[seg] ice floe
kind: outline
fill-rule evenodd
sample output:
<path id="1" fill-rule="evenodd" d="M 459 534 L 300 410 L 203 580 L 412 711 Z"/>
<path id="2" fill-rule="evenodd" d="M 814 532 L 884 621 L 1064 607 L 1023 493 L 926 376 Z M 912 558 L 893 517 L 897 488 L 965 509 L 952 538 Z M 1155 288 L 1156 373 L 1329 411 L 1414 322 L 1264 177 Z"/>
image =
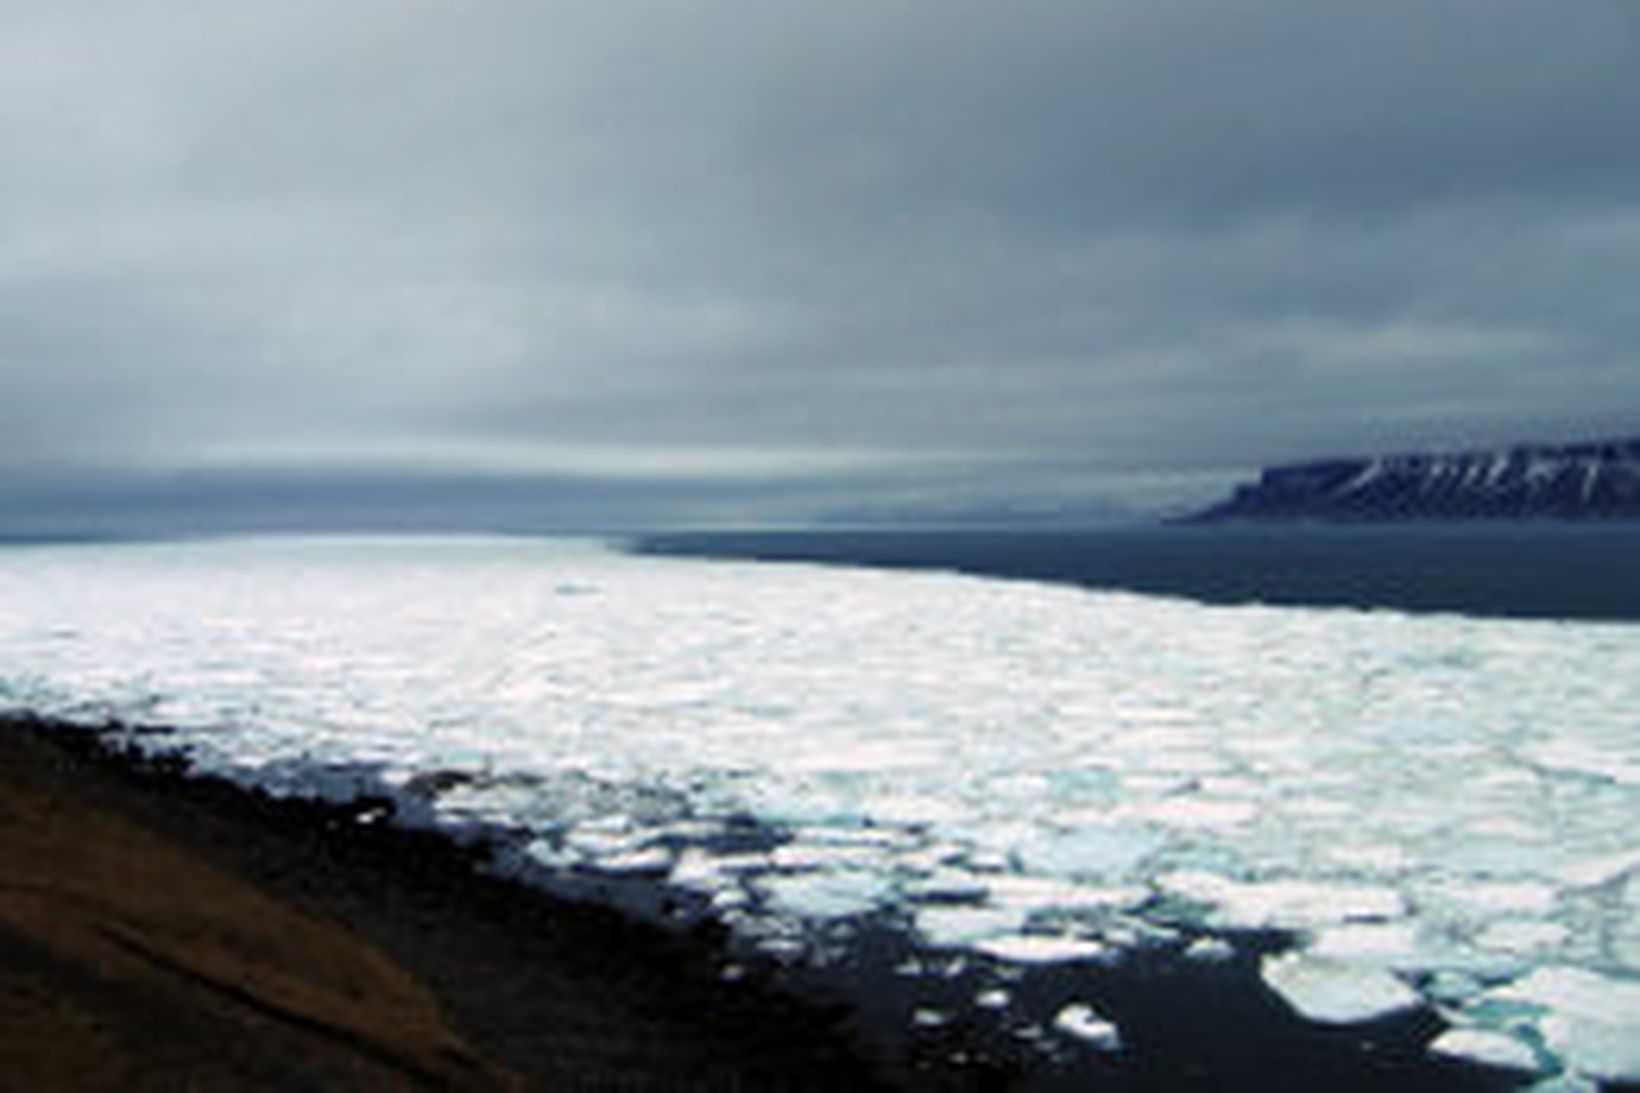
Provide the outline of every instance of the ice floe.
<path id="1" fill-rule="evenodd" d="M 1429 1050 L 1432 1055 L 1475 1063 L 1494 1068 L 1530 1073 L 1538 1070 L 1540 1065 L 1536 1055 L 1530 1045 L 1515 1037 L 1501 1032 L 1468 1028 L 1453 1028 L 1444 1032 L 1431 1043 Z"/>
<path id="2" fill-rule="evenodd" d="M 946 906 L 920 907 L 915 914 L 916 929 L 928 944 L 938 947 L 972 946 L 983 941 L 1015 933 L 1025 926 L 1026 911 L 1018 907 Z"/>
<path id="3" fill-rule="evenodd" d="M 1190 943 L 1184 951 L 1184 955 L 1191 960 L 1203 963 L 1217 963 L 1233 959 L 1236 950 L 1230 943 L 1220 938 L 1198 938 Z"/>
<path id="4" fill-rule="evenodd" d="M 1007 990 L 1000 988 L 990 988 L 977 994 L 974 999 L 974 1004 L 981 1009 L 994 1010 L 1005 1010 L 1013 1000 L 1012 994 Z"/>
<path id="5" fill-rule="evenodd" d="M 1122 1044 L 1119 1027 L 1088 1003 L 1071 1003 L 1063 1007 L 1054 1017 L 1053 1027 L 1058 1031 L 1097 1051 L 1104 1052 L 1115 1052 Z"/>
<path id="6" fill-rule="evenodd" d="M 770 873 L 759 877 L 755 885 L 766 897 L 772 908 L 801 918 L 820 919 L 866 914 L 881 906 L 888 895 L 887 880 L 879 874 L 856 870 L 791 874 Z"/>
<path id="7" fill-rule="evenodd" d="M 1406 914 L 1408 903 L 1401 892 L 1391 887 L 1343 881 L 1336 882 L 1281 879 L 1242 881 L 1207 871 L 1181 871 L 1158 876 L 1157 885 L 1171 895 L 1209 905 L 1208 922 L 1228 928 L 1262 928 L 1297 929 L 1355 921 L 1392 919 Z"/>
<path id="8" fill-rule="evenodd" d="M 1335 1024 L 1351 1024 L 1388 1016 L 1417 1006 L 1421 999 L 1405 982 L 1386 971 L 1369 965 L 1299 953 L 1266 956 L 1262 964 L 1263 980 L 1299 1014 L 1312 1021 Z"/>
<path id="9" fill-rule="evenodd" d="M 1539 968 L 1518 981 L 1490 994 L 1491 999 L 1524 1003 L 1546 1011 L 1540 1026 L 1547 1047 L 1573 1071 L 1601 1081 L 1640 1081 L 1640 979 L 1620 979 L 1579 968 L 1554 966 Z"/>
<path id="10" fill-rule="evenodd" d="M 1110 956 L 1110 948 L 1100 941 L 1066 936 L 1023 934 L 1018 935 L 990 937 L 974 942 L 973 947 L 976 951 L 1006 962 L 1026 964 L 1045 964 L 1100 959 Z"/>
<path id="11" fill-rule="evenodd" d="M 1349 923 L 1326 927 L 1314 932 L 1308 951 L 1317 956 L 1343 961 L 1393 968 L 1414 969 L 1423 964 L 1423 954 L 1420 947 L 1419 924 L 1409 919 L 1389 922 Z"/>

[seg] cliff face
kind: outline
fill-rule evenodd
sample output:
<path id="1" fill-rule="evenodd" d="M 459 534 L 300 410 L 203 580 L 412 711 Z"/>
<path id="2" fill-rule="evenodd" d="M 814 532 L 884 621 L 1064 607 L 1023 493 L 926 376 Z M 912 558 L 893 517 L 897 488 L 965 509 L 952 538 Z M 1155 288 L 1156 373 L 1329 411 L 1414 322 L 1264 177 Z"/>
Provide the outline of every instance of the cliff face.
<path id="1" fill-rule="evenodd" d="M 1440 454 L 1404 454 L 1375 458 L 1336 459 L 1264 469 L 1258 481 L 1236 489 L 1232 497 L 1192 517 L 1193 521 L 1302 519 L 1362 522 L 1368 521 L 1478 519 L 1640 519 L 1640 437 L 1618 441 L 1554 446 L 1518 446 L 1505 451 Z"/>

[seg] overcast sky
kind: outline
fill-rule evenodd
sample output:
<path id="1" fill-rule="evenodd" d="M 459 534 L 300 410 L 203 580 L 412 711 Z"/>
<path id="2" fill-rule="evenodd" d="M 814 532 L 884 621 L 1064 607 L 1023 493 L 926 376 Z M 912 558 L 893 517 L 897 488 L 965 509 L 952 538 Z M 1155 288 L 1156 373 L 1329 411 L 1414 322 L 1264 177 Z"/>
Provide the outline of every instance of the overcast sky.
<path id="1" fill-rule="evenodd" d="M 1359 451 L 1595 438 L 1640 432 L 1640 0 L 585 0 L 0 0 L 0 529 L 173 521 L 483 523 L 565 526 L 796 521 L 870 513 L 1180 504 L 1261 463 Z"/>

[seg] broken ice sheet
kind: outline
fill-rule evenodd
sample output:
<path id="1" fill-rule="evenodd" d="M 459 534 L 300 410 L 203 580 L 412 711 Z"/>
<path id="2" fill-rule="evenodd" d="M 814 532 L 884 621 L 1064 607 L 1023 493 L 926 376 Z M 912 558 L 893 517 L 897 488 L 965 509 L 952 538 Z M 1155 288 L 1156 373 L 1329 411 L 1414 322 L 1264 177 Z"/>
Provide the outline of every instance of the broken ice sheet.
<path id="1" fill-rule="evenodd" d="M 1097 940 L 1055 935 L 1020 934 L 982 939 L 971 946 L 977 951 L 1008 963 L 1031 964 L 1049 964 L 1101 959 L 1110 955 L 1109 947 Z"/>
<path id="2" fill-rule="evenodd" d="M 1303 953 L 1286 953 L 1264 957 L 1261 972 L 1264 982 L 1302 1016 L 1313 1021 L 1331 1024 L 1350 1024 L 1368 1021 L 1413 1008 L 1420 1004 L 1420 997 L 1398 977 L 1378 967 Z"/>
<path id="3" fill-rule="evenodd" d="M 1439 1035 L 1429 1046 L 1430 1053 L 1437 1056 L 1480 1064 L 1487 1067 L 1531 1073 L 1539 1069 L 1539 1060 L 1531 1046 L 1515 1036 L 1492 1030 L 1468 1028 L 1452 1028 Z"/>
<path id="4" fill-rule="evenodd" d="M 1122 1042 L 1118 1026 L 1088 1003 L 1075 1002 L 1066 1005 L 1058 1012 L 1053 1021 L 1053 1028 L 1097 1051 L 1104 1052 L 1115 1052 L 1121 1048 Z"/>
<path id="5" fill-rule="evenodd" d="M 1410 919 L 1388 922 L 1349 923 L 1327 927 L 1316 932 L 1308 949 L 1313 955 L 1348 962 L 1403 969 L 1418 968 L 1420 960 L 1418 925 Z"/>
<path id="6" fill-rule="evenodd" d="M 783 922 L 769 942 L 796 951 L 834 917 L 883 906 L 942 950 L 1093 926 L 1110 947 L 1140 946 L 1160 928 L 1277 927 L 1308 937 L 1313 955 L 1367 967 L 1331 977 L 1403 1001 L 1394 972 L 1464 1013 L 1501 981 L 1551 967 L 1580 968 L 1620 995 L 1640 969 L 1639 741 L 1640 631 L 1630 626 L 1267 608 L 1214 608 L 1181 601 L 943 575 L 625 557 L 591 544 L 476 539 L 462 542 L 220 542 L 0 552 L 0 690 L 44 713 L 171 723 L 170 741 L 247 780 L 313 762 L 382 761 L 393 769 L 389 793 L 444 771 L 484 772 L 484 781 L 449 796 L 523 838 L 525 855 L 553 867 L 663 869 L 671 849 L 671 883 L 704 892 L 727 918 L 754 911 Z M 1591 1073 L 1625 1068 L 1609 1041 L 1640 1038 L 1589 1007 L 1515 1001 L 1508 1006 Z M 689 816 L 746 818 L 716 832 L 677 826 Z"/>
<path id="7" fill-rule="evenodd" d="M 1544 1010 L 1539 1026 L 1548 1047 L 1571 1070 L 1605 1082 L 1640 1082 L 1640 979 L 1621 979 L 1578 968 L 1557 966 L 1537 969 L 1514 983 L 1490 993 L 1489 998 L 1500 1001 L 1524 1003 Z"/>
<path id="8" fill-rule="evenodd" d="M 1016 907 L 956 906 L 923 906 L 915 912 L 916 929 L 928 945 L 938 948 L 967 947 L 984 940 L 1017 932 L 1024 927 L 1027 915 L 1025 910 Z"/>
<path id="9" fill-rule="evenodd" d="M 1098 879 L 1121 877 L 1128 874 L 1148 856 L 1161 848 L 1166 842 L 1158 832 L 1142 826 L 1111 824 L 1086 827 L 1068 832 L 1044 832 L 1035 834 L 1017 848 L 1016 852 L 1023 866 L 1033 872 Z"/>
<path id="10" fill-rule="evenodd" d="M 1387 886 L 1345 881 L 1314 881 L 1295 878 L 1278 878 L 1256 881 L 1242 881 L 1204 870 L 1183 870 L 1158 876 L 1156 883 L 1163 892 L 1181 898 L 1210 905 L 1207 921 L 1216 926 L 1231 928 L 1303 929 L 1347 922 L 1394 919 L 1407 913 L 1406 899 L 1398 890 Z"/>
<path id="11" fill-rule="evenodd" d="M 765 895 L 771 908 L 779 912 L 809 919 L 824 919 L 866 914 L 880 907 L 889 897 L 889 885 L 882 875 L 866 871 L 850 871 L 802 873 L 793 875 L 769 874 L 757 877 L 754 887 Z"/>

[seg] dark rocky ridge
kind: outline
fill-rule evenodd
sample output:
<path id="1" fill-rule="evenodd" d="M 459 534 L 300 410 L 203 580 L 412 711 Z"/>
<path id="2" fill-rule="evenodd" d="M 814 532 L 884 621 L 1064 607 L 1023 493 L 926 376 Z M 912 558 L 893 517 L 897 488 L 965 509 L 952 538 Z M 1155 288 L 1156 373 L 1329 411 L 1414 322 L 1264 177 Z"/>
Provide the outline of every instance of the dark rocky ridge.
<path id="1" fill-rule="evenodd" d="M 1190 517 L 1188 522 L 1303 520 L 1353 522 L 1502 519 L 1640 519 L 1640 437 L 1605 442 L 1558 445 L 1519 445 L 1503 451 L 1474 451 L 1442 454 L 1410 453 L 1368 458 L 1341 458 L 1266 468 L 1256 482 L 1238 487 L 1230 498 Z"/>

